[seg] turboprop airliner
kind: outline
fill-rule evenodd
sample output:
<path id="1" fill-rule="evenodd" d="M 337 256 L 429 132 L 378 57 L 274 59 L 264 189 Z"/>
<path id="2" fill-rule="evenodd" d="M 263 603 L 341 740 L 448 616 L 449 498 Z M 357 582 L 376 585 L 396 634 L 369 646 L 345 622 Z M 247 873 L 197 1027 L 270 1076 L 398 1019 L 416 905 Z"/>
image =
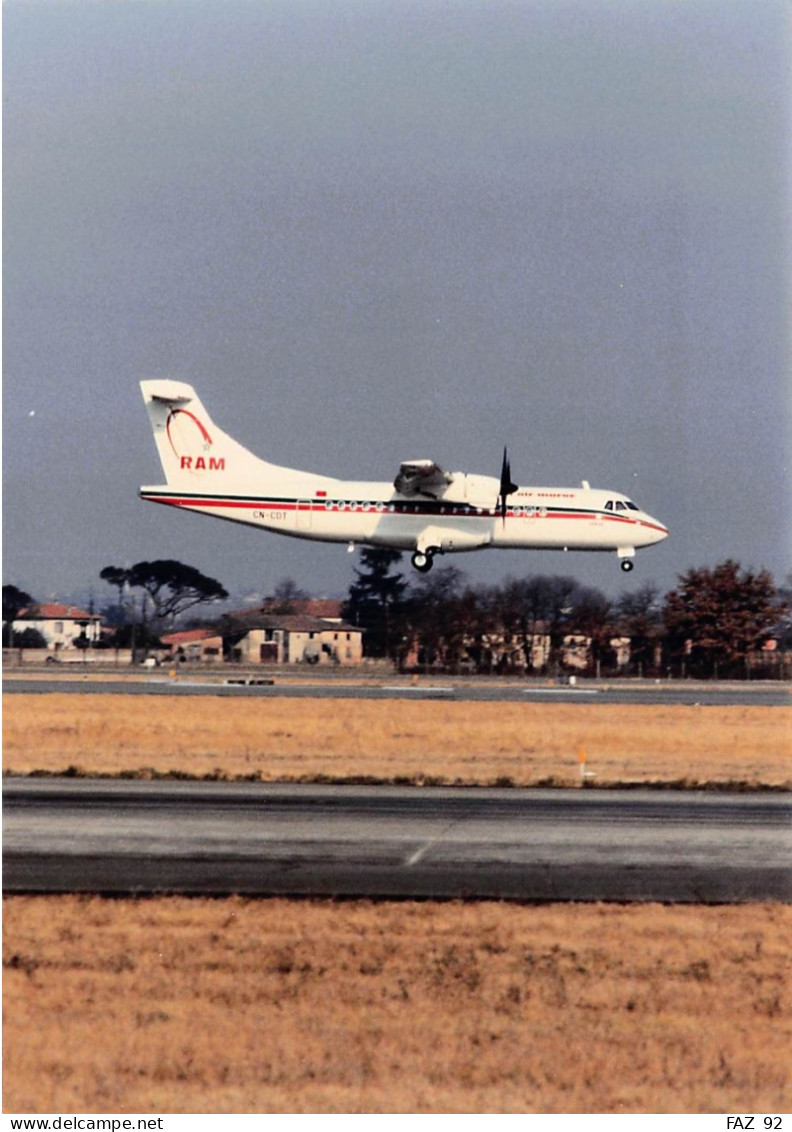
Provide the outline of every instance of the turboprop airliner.
<path id="1" fill-rule="evenodd" d="M 172 380 L 148 380 L 140 383 L 167 484 L 139 488 L 143 499 L 303 539 L 381 547 L 410 552 L 413 568 L 422 573 L 430 570 L 437 555 L 491 548 L 614 551 L 624 571 L 631 571 L 636 550 L 666 539 L 669 530 L 625 495 L 614 491 L 593 489 L 585 479 L 579 487 L 538 487 L 513 484 L 508 454 L 504 449 L 500 478 L 445 470 L 429 459 L 403 461 L 393 482 L 348 481 L 276 465 L 257 457 L 215 425 L 191 385 Z"/>

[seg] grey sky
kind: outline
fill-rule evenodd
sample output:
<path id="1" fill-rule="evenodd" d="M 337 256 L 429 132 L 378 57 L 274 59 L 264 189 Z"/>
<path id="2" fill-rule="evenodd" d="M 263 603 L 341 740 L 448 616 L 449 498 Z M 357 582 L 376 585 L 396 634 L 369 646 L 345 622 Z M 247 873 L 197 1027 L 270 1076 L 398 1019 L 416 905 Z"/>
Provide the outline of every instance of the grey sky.
<path id="1" fill-rule="evenodd" d="M 416 4 L 403 0 L 114 0 L 6 0 L 4 7 L 4 578 L 38 596 L 114 597 L 97 575 L 104 564 L 177 557 L 220 579 L 235 594 L 270 590 L 286 574 L 316 593 L 345 593 L 356 560 L 343 547 L 297 542 L 141 503 L 136 488 L 163 479 L 137 385 L 142 377 L 171 376 L 194 384 L 217 422 L 263 457 L 347 478 L 391 479 L 402 459 L 428 456 L 449 467 L 497 475 L 504 442 L 520 483 L 591 484 L 626 491 L 672 530 L 667 542 L 640 554 L 629 579 L 611 556 L 489 552 L 446 559 L 478 581 L 539 572 L 569 573 L 612 594 L 653 579 L 665 590 L 685 569 L 732 558 L 783 577 L 790 567 L 789 137 L 790 10 L 784 0 L 462 0 Z"/>

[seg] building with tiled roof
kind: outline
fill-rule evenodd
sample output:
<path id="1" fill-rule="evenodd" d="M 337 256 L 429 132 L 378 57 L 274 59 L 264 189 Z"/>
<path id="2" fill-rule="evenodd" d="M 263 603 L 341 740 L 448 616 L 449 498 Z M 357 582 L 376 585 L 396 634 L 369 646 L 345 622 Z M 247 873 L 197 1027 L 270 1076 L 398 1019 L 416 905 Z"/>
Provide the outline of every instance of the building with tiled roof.
<path id="1" fill-rule="evenodd" d="M 342 621 L 316 617 L 304 613 L 280 614 L 257 610 L 231 615 L 224 620 L 224 643 L 227 658 L 241 663 L 354 665 L 362 662 L 362 629 Z"/>
<path id="2" fill-rule="evenodd" d="M 171 659 L 188 662 L 202 661 L 219 662 L 223 660 L 223 639 L 216 626 L 178 631 L 162 635 L 160 639 L 162 643 L 169 651 Z"/>
<path id="3" fill-rule="evenodd" d="M 42 602 L 34 604 L 21 610 L 13 622 L 12 633 L 22 633 L 26 629 L 36 629 L 47 643 L 48 650 L 56 651 L 75 646 L 75 641 L 86 639 L 91 644 L 98 643 L 101 633 L 101 616 L 86 611 L 72 605 Z"/>

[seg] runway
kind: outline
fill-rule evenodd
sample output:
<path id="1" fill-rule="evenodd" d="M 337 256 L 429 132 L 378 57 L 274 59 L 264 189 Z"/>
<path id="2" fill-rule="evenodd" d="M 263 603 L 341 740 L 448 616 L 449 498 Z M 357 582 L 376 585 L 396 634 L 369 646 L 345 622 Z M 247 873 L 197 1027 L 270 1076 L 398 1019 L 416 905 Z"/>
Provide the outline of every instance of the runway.
<path id="1" fill-rule="evenodd" d="M 792 896 L 792 795 L 766 793 L 732 795 L 698 792 L 385 787 L 15 778 L 4 780 L 4 892 L 181 893 L 410 898 L 495 898 L 534 901 L 628 901 L 719 902 L 789 901 Z"/>
<path id="2" fill-rule="evenodd" d="M 343 682 L 328 678 L 313 682 L 289 683 L 279 677 L 243 683 L 244 677 L 233 678 L 169 677 L 163 673 L 140 679 L 114 678 L 97 679 L 95 674 L 73 674 L 49 678 L 7 677 L 2 684 L 3 695 L 17 693 L 44 694 L 48 693 L 242 697 L 272 698 L 276 697 L 387 700 L 443 700 L 473 702 L 560 702 L 574 704 L 626 704 L 731 706 L 738 705 L 767 706 L 790 706 L 792 699 L 788 685 L 781 683 L 702 684 L 679 681 L 627 681 L 617 684 L 599 684 L 587 681 L 574 685 L 554 684 L 544 681 L 502 682 L 490 679 L 462 680 L 425 678 L 415 683 L 349 681 Z"/>

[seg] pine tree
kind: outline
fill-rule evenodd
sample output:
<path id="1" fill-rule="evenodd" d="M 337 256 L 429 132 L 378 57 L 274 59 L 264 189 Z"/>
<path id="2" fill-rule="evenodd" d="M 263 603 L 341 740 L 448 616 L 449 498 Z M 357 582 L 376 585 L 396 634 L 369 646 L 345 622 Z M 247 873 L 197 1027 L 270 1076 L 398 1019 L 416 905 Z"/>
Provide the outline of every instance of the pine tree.
<path id="1" fill-rule="evenodd" d="M 408 584 L 401 573 L 390 573 L 402 560 L 402 553 L 391 548 L 363 548 L 360 557 L 361 568 L 355 570 L 357 580 L 350 585 L 348 598 L 343 607 L 343 617 L 350 623 L 364 629 L 364 648 L 367 656 L 396 658 L 400 636 L 400 617 Z"/>

